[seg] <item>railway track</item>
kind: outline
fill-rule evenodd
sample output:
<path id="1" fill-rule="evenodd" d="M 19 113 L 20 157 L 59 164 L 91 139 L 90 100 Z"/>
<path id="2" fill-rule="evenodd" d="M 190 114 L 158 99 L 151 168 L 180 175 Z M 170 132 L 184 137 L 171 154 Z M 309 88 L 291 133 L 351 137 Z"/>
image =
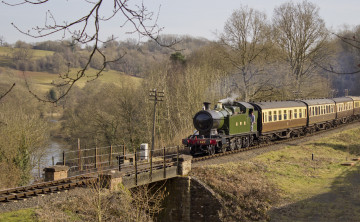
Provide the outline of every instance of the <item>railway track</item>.
<path id="1" fill-rule="evenodd" d="M 268 142 L 269 143 L 260 144 L 245 148 L 237 149 L 239 150 L 228 151 L 220 153 L 217 153 L 213 155 L 209 155 L 196 157 L 192 159 L 193 163 L 207 160 L 212 159 L 219 157 L 230 155 L 255 149 L 257 149 L 274 145 L 288 142 L 301 139 L 306 137 L 313 136 L 326 132 L 329 132 L 334 130 L 340 128 L 356 123 L 360 122 L 359 120 L 358 120 L 345 124 L 334 127 L 324 130 L 317 131 L 313 133 L 296 137 L 274 141 Z"/>
<path id="2" fill-rule="evenodd" d="M 86 185 L 93 184 L 97 181 L 97 176 L 91 176 L 98 172 L 93 172 L 78 176 L 70 177 L 63 179 L 52 181 L 39 183 L 27 186 L 12 188 L 4 190 L 0 190 L 0 202 L 3 203 L 10 202 L 16 200 L 21 200 L 27 198 L 63 191 L 73 188 Z M 150 172 L 150 167 L 146 166 L 149 164 L 139 164 L 137 170 L 135 171 L 133 166 L 123 166 L 121 169 L 125 176 L 129 176 L 132 174 L 146 172 Z M 153 169 L 160 169 L 160 168 L 172 166 L 175 163 L 166 159 L 165 164 L 161 161 L 155 161 L 153 164 Z M 113 168 L 100 171 L 104 172 L 118 169 L 118 167 Z"/>
<path id="3" fill-rule="evenodd" d="M 75 187 L 82 186 L 95 182 L 97 178 L 88 176 L 76 176 L 54 181 L 35 184 L 27 186 L 13 188 L 0 191 L 0 202 L 8 202 L 14 200 L 18 200 L 22 199 L 36 196 L 44 194 L 52 193 L 67 190 Z"/>
<path id="4" fill-rule="evenodd" d="M 71 189 L 76 187 L 83 186 L 93 183 L 97 180 L 97 177 L 91 176 L 91 174 L 83 174 L 85 175 L 76 176 L 54 181 L 40 183 L 27 186 L 13 188 L 0 191 L 0 202 L 4 203 L 9 202 L 13 200 L 19 200 L 27 198 Z M 215 158 L 234 154 L 251 150 L 288 142 L 304 138 L 310 136 L 314 136 L 320 134 L 324 132 L 329 132 L 336 129 L 344 127 L 353 123 L 356 123 L 360 121 L 354 121 L 349 124 L 345 124 L 340 126 L 331 128 L 326 130 L 317 131 L 309 135 L 305 135 L 297 137 L 275 141 L 270 142 L 236 150 L 219 153 L 209 156 L 210 155 L 196 157 L 192 159 L 193 163 Z M 121 170 L 126 175 L 134 174 L 133 166 L 124 166 Z M 137 173 L 150 171 L 149 167 L 139 164 L 137 171 Z M 160 161 L 155 161 L 152 169 L 164 167 L 164 163 Z M 173 165 L 168 159 L 165 163 L 165 167 Z"/>

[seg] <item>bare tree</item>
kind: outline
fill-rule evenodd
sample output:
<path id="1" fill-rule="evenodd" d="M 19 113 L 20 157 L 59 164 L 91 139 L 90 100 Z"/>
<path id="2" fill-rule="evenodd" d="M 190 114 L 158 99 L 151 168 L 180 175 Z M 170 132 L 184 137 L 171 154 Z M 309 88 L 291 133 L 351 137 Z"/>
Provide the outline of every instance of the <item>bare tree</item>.
<path id="1" fill-rule="evenodd" d="M 268 55 L 269 49 L 271 45 L 268 38 L 270 30 L 265 14 L 253 9 L 246 7 L 242 7 L 239 9 L 234 11 L 225 24 L 224 28 L 224 32 L 220 37 L 220 42 L 228 48 L 225 58 L 230 61 L 235 70 L 235 75 L 239 81 L 232 81 L 237 89 L 243 88 L 244 99 L 246 101 L 255 96 L 256 93 L 267 89 L 269 78 L 267 78 L 263 75 L 264 67 Z"/>
<path id="2" fill-rule="evenodd" d="M 315 63 L 321 64 L 326 57 L 326 52 L 328 33 L 324 22 L 319 15 L 319 8 L 311 2 L 304 1 L 300 3 L 287 2 L 274 9 L 273 23 L 274 27 L 275 40 L 285 55 L 285 61 L 290 65 L 290 72 L 295 80 L 295 86 L 297 91 L 300 91 L 301 85 L 305 78 L 311 76 L 318 67 Z"/>
<path id="3" fill-rule="evenodd" d="M 117 58 L 108 61 L 106 56 L 101 49 L 101 43 L 105 43 L 100 37 L 101 26 L 106 22 L 117 19 L 119 16 L 126 21 L 118 25 L 123 28 L 126 24 L 132 25 L 133 29 L 130 33 L 137 33 L 140 37 L 147 37 L 162 45 L 158 40 L 159 32 L 163 29 L 157 26 L 157 16 L 152 12 L 148 11 L 144 4 L 138 5 L 133 5 L 134 1 L 126 0 L 113 0 L 113 8 L 111 12 L 102 10 L 107 3 L 103 0 L 97 0 L 91 1 L 87 0 L 83 0 L 88 8 L 87 13 L 80 15 L 75 19 L 71 21 L 66 21 L 58 24 L 58 20 L 51 11 L 47 11 L 45 24 L 43 27 L 35 26 L 32 30 L 26 31 L 22 30 L 17 25 L 12 24 L 18 31 L 28 36 L 36 38 L 48 37 L 57 33 L 63 33 L 63 39 L 70 34 L 73 44 L 92 45 L 89 55 L 87 63 L 79 70 L 74 73 L 68 72 L 59 75 L 63 82 L 55 86 L 67 86 L 67 90 L 61 95 L 59 95 L 57 101 L 42 99 L 31 90 L 29 90 L 37 99 L 54 103 L 66 96 L 70 90 L 78 80 L 85 77 L 89 78 L 89 81 L 98 78 L 107 65 L 112 62 L 117 61 L 125 55 L 121 55 Z M 17 1 L 3 1 L 3 3 L 11 6 L 26 5 L 41 5 L 49 3 L 54 1 L 48 0 L 19 0 Z M 90 66 L 91 61 L 97 56 L 102 57 L 102 63 L 94 75 L 87 74 L 87 70 Z"/>
<path id="4" fill-rule="evenodd" d="M 5 40 L 3 36 L 0 36 L 0 46 L 3 46 L 5 42 Z"/>
<path id="5" fill-rule="evenodd" d="M 346 60 L 348 64 L 344 65 L 340 65 L 340 67 L 336 67 L 332 62 L 325 65 L 322 65 L 318 64 L 318 66 L 322 68 L 324 70 L 331 73 L 343 75 L 349 75 L 356 74 L 360 73 L 360 63 L 358 62 L 360 57 L 360 26 L 357 26 L 354 31 L 350 31 L 348 30 L 342 33 L 332 33 L 333 35 L 337 37 L 340 43 L 342 49 L 345 53 L 338 55 L 341 56 L 347 56 Z"/>

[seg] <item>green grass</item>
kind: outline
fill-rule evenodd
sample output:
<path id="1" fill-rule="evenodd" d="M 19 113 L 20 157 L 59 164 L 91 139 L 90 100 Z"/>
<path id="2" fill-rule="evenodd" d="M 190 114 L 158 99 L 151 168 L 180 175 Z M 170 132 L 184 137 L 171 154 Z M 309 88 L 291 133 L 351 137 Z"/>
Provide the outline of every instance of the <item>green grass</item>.
<path id="1" fill-rule="evenodd" d="M 267 174 L 268 178 L 278 185 L 283 191 L 283 196 L 293 201 L 303 200 L 318 194 L 331 191 L 333 183 L 339 179 L 343 175 L 358 171 L 356 167 L 347 167 L 341 166 L 341 163 L 351 159 L 360 153 L 360 149 L 356 149 L 360 136 L 360 129 L 348 131 L 333 135 L 332 137 L 323 139 L 298 146 L 293 146 L 277 151 L 264 154 L 255 158 L 255 161 L 259 161 L 266 166 L 268 170 Z M 314 154 L 314 160 L 312 160 L 312 154 Z"/>
<path id="2" fill-rule="evenodd" d="M 39 221 L 36 219 L 36 215 L 34 209 L 30 208 L 28 209 L 24 209 L 16 211 L 9 212 L 0 214 L 0 222 L 34 222 Z"/>

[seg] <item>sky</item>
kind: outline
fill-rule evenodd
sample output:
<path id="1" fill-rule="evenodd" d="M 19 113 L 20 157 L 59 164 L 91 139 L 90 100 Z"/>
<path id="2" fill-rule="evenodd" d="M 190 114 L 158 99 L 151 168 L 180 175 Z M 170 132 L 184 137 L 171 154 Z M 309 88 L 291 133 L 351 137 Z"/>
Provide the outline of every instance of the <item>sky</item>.
<path id="1" fill-rule="evenodd" d="M 223 32 L 223 26 L 234 10 L 240 8 L 241 5 L 250 7 L 266 13 L 269 19 L 272 17 L 272 10 L 288 0 L 179 0 L 131 0 L 130 2 L 142 3 L 151 11 L 155 12 L 154 18 L 157 18 L 157 25 L 163 28 L 161 34 L 187 35 L 206 38 L 210 40 L 217 40 L 217 34 Z M 0 35 L 6 42 L 11 44 L 19 40 L 31 43 L 49 40 L 57 40 L 62 38 L 62 35 L 55 35 L 39 39 L 28 37 L 15 29 L 10 23 L 16 24 L 22 30 L 29 30 L 33 27 L 44 25 L 47 10 L 51 12 L 59 23 L 70 20 L 76 16 L 84 15 L 89 7 L 85 0 L 50 0 L 48 3 L 40 5 L 32 5 L 10 6 L 0 3 Z M 327 27 L 333 30 L 340 30 L 346 23 L 350 28 L 360 24 L 360 17 L 358 13 L 360 9 L 360 0 L 309 0 L 320 7 L 320 15 L 324 20 Z M 124 33 L 130 30 L 128 25 L 122 28 L 120 27 L 124 21 L 120 18 L 115 17 L 112 21 L 102 24 L 101 31 L 103 40 L 113 35 L 120 40 L 125 40 L 129 38 L 136 38 L 136 36 Z M 103 10 L 111 11 L 112 5 L 105 5 Z M 4 0 L 10 2 L 18 2 L 21 0 Z M 302 2 L 299 0 L 293 0 L 293 2 Z M 107 0 L 107 4 L 113 1 Z M 70 39 L 69 34 L 65 38 Z"/>

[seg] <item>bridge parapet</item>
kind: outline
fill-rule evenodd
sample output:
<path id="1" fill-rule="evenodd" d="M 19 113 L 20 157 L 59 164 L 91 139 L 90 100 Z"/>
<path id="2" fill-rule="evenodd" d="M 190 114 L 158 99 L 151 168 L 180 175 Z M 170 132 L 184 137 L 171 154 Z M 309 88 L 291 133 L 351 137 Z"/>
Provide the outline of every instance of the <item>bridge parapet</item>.
<path id="1" fill-rule="evenodd" d="M 47 181 L 51 181 L 63 179 L 68 177 L 68 175 L 69 167 L 67 166 L 59 165 L 55 165 L 50 167 L 44 168 L 45 176 L 44 180 Z"/>
<path id="2" fill-rule="evenodd" d="M 102 187 L 107 188 L 111 190 L 117 190 L 122 188 L 120 187 L 124 187 L 128 189 L 138 186 L 160 181 L 165 180 L 179 176 L 186 176 L 191 170 L 191 163 L 192 157 L 187 155 L 180 155 L 179 158 L 174 157 L 170 163 L 166 163 L 165 168 L 163 166 L 159 165 L 151 171 L 148 169 L 144 169 L 138 172 L 134 173 L 128 173 L 120 171 L 114 170 L 104 173 L 99 174 L 99 178 L 101 182 Z"/>

